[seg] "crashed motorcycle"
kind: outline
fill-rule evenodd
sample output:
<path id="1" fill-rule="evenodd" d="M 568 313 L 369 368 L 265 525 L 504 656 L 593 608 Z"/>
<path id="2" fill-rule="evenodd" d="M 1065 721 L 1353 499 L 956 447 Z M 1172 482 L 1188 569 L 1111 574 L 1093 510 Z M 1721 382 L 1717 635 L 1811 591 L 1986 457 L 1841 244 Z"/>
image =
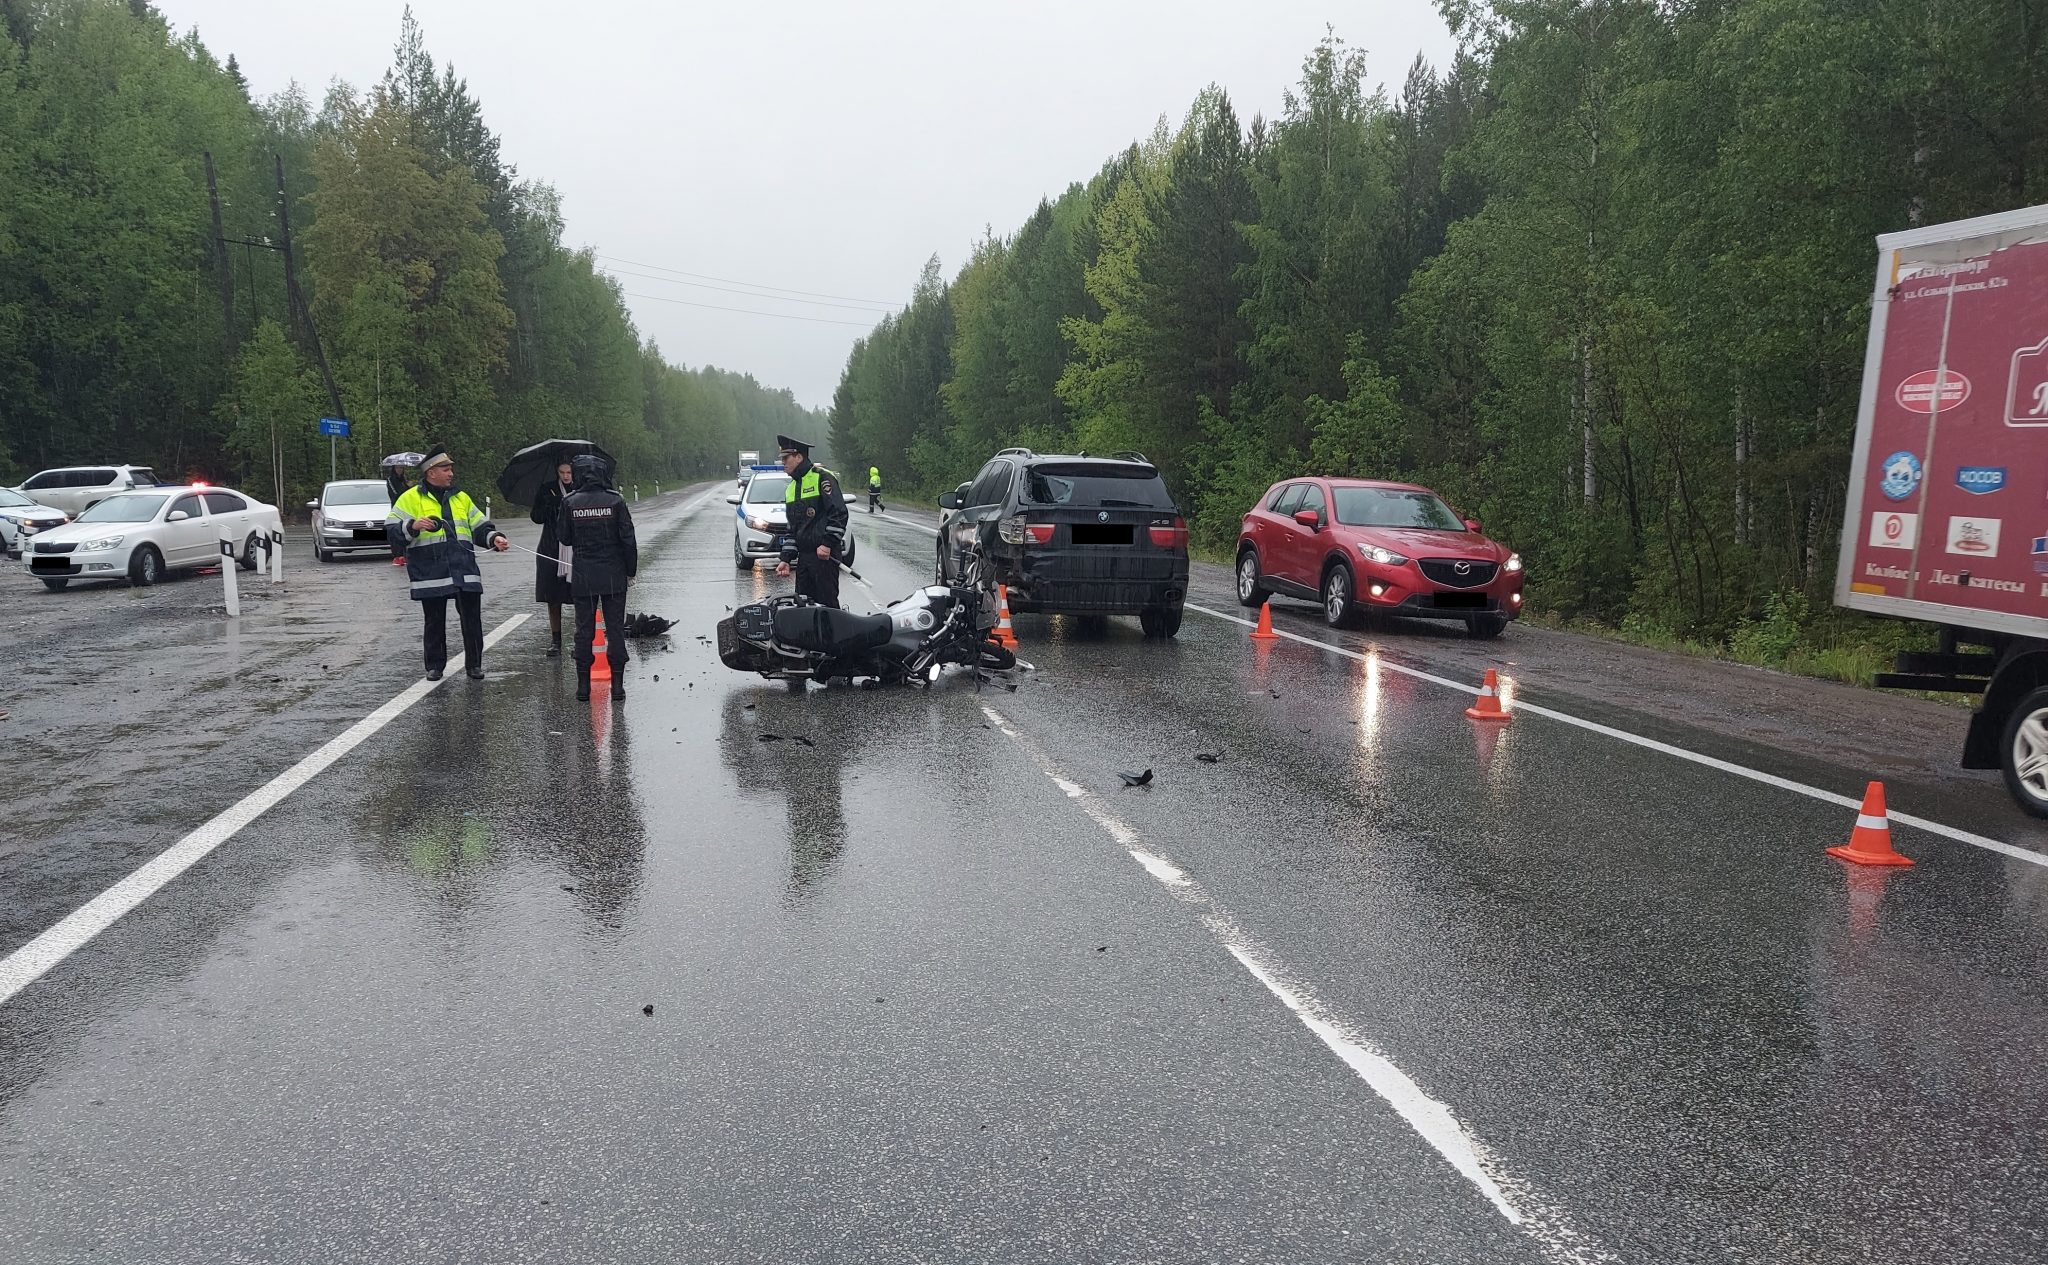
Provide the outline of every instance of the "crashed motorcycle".
<path id="1" fill-rule="evenodd" d="M 992 586 L 984 580 L 979 558 L 971 558 L 960 585 L 922 587 L 876 614 L 862 615 L 822 606 L 798 596 L 781 596 L 739 608 L 717 624 L 717 647 L 721 660 L 730 668 L 788 682 L 793 690 L 838 678 L 871 680 L 884 684 L 936 680 L 945 664 L 999 672 L 1016 666 L 1015 654 L 990 636 L 998 617 Z"/>

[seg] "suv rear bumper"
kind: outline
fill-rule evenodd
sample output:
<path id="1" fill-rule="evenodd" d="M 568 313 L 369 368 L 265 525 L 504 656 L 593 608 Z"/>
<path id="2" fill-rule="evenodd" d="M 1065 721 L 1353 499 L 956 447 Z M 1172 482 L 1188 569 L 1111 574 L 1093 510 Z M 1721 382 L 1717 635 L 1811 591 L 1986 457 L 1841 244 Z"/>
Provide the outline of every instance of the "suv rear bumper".
<path id="1" fill-rule="evenodd" d="M 1012 611 L 1024 613 L 1135 614 L 1145 610 L 1179 607 L 1185 603 L 1188 587 L 1188 567 L 1184 558 L 1171 567 L 1159 567 L 1153 575 L 1130 576 L 1114 574 L 1115 565 L 1068 557 L 1024 554 L 1003 567 Z"/>

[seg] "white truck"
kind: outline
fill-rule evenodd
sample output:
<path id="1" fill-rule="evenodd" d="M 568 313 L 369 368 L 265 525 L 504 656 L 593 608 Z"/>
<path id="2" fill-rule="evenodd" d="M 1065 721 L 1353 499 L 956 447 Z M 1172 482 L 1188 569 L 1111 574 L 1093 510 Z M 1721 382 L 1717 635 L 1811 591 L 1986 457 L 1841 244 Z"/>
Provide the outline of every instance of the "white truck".
<path id="1" fill-rule="evenodd" d="M 1836 586 L 1836 603 L 1850 609 L 1932 622 L 1940 627 L 1939 650 L 1901 655 L 1895 671 L 1876 678 L 1885 687 L 1981 694 L 1961 754 L 1964 768 L 2000 768 L 2015 800 L 2028 813 L 2048 818 L 2048 205 L 1880 236 L 1870 329 Z"/>
<path id="2" fill-rule="evenodd" d="M 760 462 L 760 455 L 758 451 L 750 450 L 741 450 L 739 454 L 738 477 L 737 481 L 739 486 L 744 487 L 753 474 L 752 467 Z"/>

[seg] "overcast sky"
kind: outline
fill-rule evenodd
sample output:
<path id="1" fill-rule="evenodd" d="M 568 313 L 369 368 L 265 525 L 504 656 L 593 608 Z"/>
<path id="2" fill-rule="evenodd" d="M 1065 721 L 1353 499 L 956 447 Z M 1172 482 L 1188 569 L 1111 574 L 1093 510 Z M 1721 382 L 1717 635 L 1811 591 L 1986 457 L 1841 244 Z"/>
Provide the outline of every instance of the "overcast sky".
<path id="1" fill-rule="evenodd" d="M 1042 197 L 1091 176 L 1109 155 L 1148 132 L 1162 112 L 1178 123 L 1197 92 L 1212 81 L 1227 88 L 1242 118 L 1274 113 L 1326 26 L 1366 53 L 1372 80 L 1397 88 L 1418 52 L 1441 69 L 1454 46 L 1431 0 L 1376 0 L 1366 3 L 1224 0 L 860 3 L 832 0 L 705 4 L 670 0 L 412 0 L 431 53 L 466 78 L 521 176 L 551 182 L 564 197 L 568 244 L 593 248 L 622 279 L 639 328 L 674 362 L 743 370 L 815 407 L 828 404 L 849 349 L 883 304 L 901 303 L 933 252 L 950 278 L 986 227 L 1010 234 Z M 399 31 L 403 0 L 290 7 L 271 0 L 156 0 L 175 28 L 195 29 L 220 59 L 233 53 L 259 97 L 299 81 L 316 101 L 335 77 L 362 88 L 380 79 Z M 795 302 L 764 296 L 772 289 L 833 297 Z"/>

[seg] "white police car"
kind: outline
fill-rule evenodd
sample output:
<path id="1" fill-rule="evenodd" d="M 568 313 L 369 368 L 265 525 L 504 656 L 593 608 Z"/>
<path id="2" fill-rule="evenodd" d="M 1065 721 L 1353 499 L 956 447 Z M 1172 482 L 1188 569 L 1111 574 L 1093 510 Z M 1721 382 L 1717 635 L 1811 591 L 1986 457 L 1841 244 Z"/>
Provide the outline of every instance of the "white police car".
<path id="1" fill-rule="evenodd" d="M 737 570 L 749 570 L 760 560 L 773 560 L 779 557 L 779 540 L 786 531 L 786 494 L 790 477 L 777 466 L 752 466 L 746 485 L 726 500 L 737 507 L 735 514 L 734 558 Z"/>
<path id="2" fill-rule="evenodd" d="M 750 467 L 750 475 L 744 487 L 726 501 L 735 506 L 734 562 L 737 570 L 750 570 L 760 561 L 779 562 L 782 538 L 787 534 L 786 499 L 790 478 L 778 464 L 758 464 Z M 855 543 L 849 530 L 845 560 L 850 567 L 854 562 Z M 841 481 L 841 503 L 846 504 L 847 491 Z"/>

